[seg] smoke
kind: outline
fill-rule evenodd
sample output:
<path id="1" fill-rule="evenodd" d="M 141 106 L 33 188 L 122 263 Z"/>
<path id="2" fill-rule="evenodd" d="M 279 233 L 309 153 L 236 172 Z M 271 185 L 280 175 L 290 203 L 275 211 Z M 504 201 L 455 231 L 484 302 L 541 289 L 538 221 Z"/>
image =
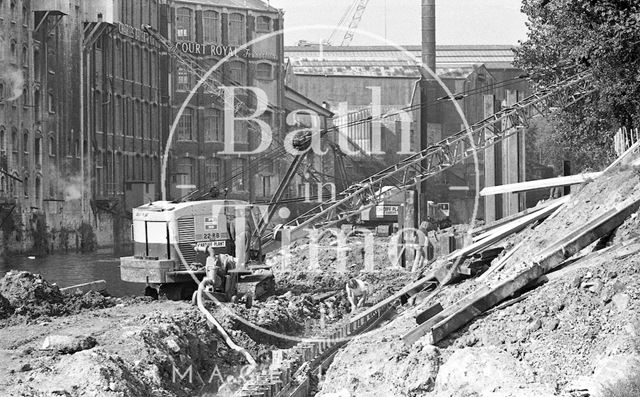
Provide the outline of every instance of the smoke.
<path id="1" fill-rule="evenodd" d="M 5 90 L 9 90 L 11 92 L 11 96 L 5 99 L 5 101 L 13 101 L 17 99 L 22 95 L 23 91 L 24 84 L 24 80 L 22 71 L 18 68 L 14 66 L 7 64 L 4 62 L 0 62 L 0 81 L 3 81 L 5 86 Z"/>
<path id="2" fill-rule="evenodd" d="M 78 175 L 77 177 L 73 177 L 65 181 L 64 190 L 64 198 L 65 202 L 76 200 L 80 200 L 82 197 L 82 180 Z"/>
<path id="3" fill-rule="evenodd" d="M 4 101 L 13 101 L 19 98 L 23 94 L 24 78 L 21 69 L 10 63 L 10 62 L 14 56 L 4 40 L 0 38 L 0 80 L 4 85 L 5 92 L 9 92 L 11 93 L 9 97 L 4 99 Z M 17 62 L 17 58 L 12 60 Z M 17 51 L 15 48 L 13 52 Z"/>
<path id="4" fill-rule="evenodd" d="M 82 199 L 83 183 L 82 179 L 80 175 L 62 175 L 53 164 L 49 169 L 49 176 L 56 181 L 56 192 L 62 192 L 64 201 L 68 202 Z M 90 192 L 91 181 L 86 180 L 84 192 Z"/>

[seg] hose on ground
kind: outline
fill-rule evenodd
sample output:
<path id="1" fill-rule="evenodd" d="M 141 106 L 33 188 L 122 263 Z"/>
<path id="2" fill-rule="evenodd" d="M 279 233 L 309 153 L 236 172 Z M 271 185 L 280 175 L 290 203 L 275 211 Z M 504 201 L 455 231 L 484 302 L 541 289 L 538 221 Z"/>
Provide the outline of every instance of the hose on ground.
<path id="1" fill-rule="evenodd" d="M 231 349 L 244 355 L 249 364 L 255 367 L 257 364 L 255 360 L 247 350 L 237 345 L 231 338 L 226 331 L 221 325 L 211 314 L 204 306 L 203 302 L 202 295 L 207 278 L 205 278 L 199 284 L 197 292 L 197 304 L 198 308 L 205 316 L 215 327 L 220 336 L 224 339 L 226 343 Z"/>

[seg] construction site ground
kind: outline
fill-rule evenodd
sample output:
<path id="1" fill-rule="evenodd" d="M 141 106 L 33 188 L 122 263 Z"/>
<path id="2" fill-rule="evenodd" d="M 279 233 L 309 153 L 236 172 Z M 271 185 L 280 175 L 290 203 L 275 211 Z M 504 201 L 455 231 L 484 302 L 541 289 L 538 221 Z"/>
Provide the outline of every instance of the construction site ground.
<path id="1" fill-rule="evenodd" d="M 532 266 L 538 254 L 551 243 L 624 201 L 640 199 L 640 172 L 631 166 L 624 166 L 574 190 L 570 201 L 555 215 L 495 244 L 508 250 L 518 247 L 502 269 L 479 281 L 476 276 L 451 283 L 434 292 L 426 291 L 417 295 L 415 304 L 398 307 L 398 314 L 374 330 L 355 338 L 340 350 L 318 386 L 318 395 L 387 396 L 608 396 L 608 386 L 632 374 L 640 354 L 640 217 L 634 212 L 610 237 L 590 246 L 530 287 L 477 317 L 436 345 L 431 345 L 426 336 L 408 346 L 401 337 L 416 326 L 415 315 L 437 301 L 446 307 L 483 285 L 492 286 Z M 82 295 L 65 295 L 41 278 L 28 273 L 10 272 L 0 282 L 0 394 L 14 396 L 169 396 L 226 395 L 217 389 L 224 379 L 228 393 L 238 389 L 247 379 L 241 371 L 247 363 L 243 356 L 231 350 L 210 326 L 200 312 L 188 302 L 152 301 L 147 298 L 112 298 L 93 293 Z M 310 263 L 308 240 L 296 243 L 288 255 L 288 267 L 282 252 L 267 259 L 274 266 L 277 294 L 247 309 L 241 305 L 207 306 L 237 344 L 243 347 L 265 367 L 270 364 L 272 350 L 294 346 L 296 338 L 320 336 L 350 319 L 343 287 L 350 276 L 358 276 L 368 283 L 372 292 L 367 305 L 380 301 L 417 279 L 418 275 L 390 266 L 388 238 L 375 238 L 374 271 L 366 271 L 363 238 L 351 237 L 346 248 L 346 272 L 337 272 L 336 240 L 327 236 L 320 241 L 317 266 Z M 443 261 L 434 261 L 421 270 L 424 274 Z M 274 333 L 265 335 L 256 325 Z M 234 312 L 247 322 L 241 321 L 229 313 Z"/>

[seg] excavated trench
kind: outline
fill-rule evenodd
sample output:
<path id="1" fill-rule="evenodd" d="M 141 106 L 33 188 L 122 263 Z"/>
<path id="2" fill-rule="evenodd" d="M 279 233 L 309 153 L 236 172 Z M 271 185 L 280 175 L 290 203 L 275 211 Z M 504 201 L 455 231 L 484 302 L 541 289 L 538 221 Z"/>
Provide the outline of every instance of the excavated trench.
<path id="1" fill-rule="evenodd" d="M 356 246 L 348 273 L 341 274 L 327 269 L 308 271 L 294 268 L 276 272 L 277 291 L 275 295 L 255 303 L 250 309 L 238 304 L 215 305 L 211 301 L 205 305 L 237 345 L 246 349 L 257 362 L 258 366 L 250 370 L 243 355 L 230 349 L 203 315 L 191 303 L 145 298 L 112 298 L 95 293 L 72 295 L 64 293 L 38 276 L 25 272 L 9 272 L 0 282 L 0 349 L 9 352 L 0 359 L 0 389 L 19 395 L 31 396 L 44 395 L 165 396 L 230 395 L 243 389 L 253 395 L 273 395 L 276 390 L 288 395 L 314 395 L 318 380 L 309 374 L 309 369 L 328 363 L 336 349 L 342 346 L 327 340 L 348 334 L 348 306 L 343 287 L 349 277 L 357 275 L 372 285 L 371 303 L 386 298 L 411 278 L 402 271 L 381 270 L 373 273 L 362 273 L 364 257 Z M 332 268 L 335 260 L 335 252 L 321 257 L 321 264 Z M 296 264 L 304 264 L 303 254 L 294 252 Z M 314 342 L 301 342 L 301 338 L 317 338 Z"/>

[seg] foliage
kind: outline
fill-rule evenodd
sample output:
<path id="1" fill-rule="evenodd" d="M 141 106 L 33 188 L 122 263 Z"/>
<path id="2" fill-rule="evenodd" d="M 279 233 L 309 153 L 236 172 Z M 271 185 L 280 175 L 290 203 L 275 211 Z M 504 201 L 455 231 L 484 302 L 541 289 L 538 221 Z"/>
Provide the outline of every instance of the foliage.
<path id="1" fill-rule="evenodd" d="M 529 73 L 537 87 L 544 87 L 582 71 L 591 72 L 596 92 L 583 101 L 565 107 L 552 120 L 555 130 L 555 138 L 565 150 L 566 154 L 581 168 L 589 166 L 599 168 L 612 159 L 612 136 L 619 126 L 638 126 L 640 105 L 640 3 L 628 0 L 523 0 L 522 10 L 528 17 L 528 38 L 516 51 L 516 65 Z"/>

